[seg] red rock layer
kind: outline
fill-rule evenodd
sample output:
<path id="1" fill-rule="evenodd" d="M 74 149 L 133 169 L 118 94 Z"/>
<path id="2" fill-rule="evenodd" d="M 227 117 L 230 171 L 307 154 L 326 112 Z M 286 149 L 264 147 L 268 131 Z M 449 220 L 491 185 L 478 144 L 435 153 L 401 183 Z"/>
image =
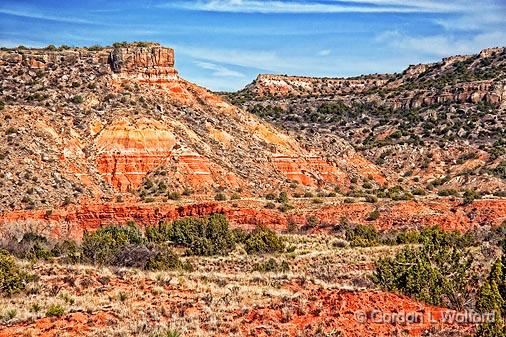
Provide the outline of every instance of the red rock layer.
<path id="1" fill-rule="evenodd" d="M 125 120 L 119 120 L 107 127 L 100 133 L 95 142 L 98 152 L 96 163 L 99 172 L 107 182 L 121 191 L 127 191 L 139 187 L 145 175 L 153 169 L 165 162 L 171 155 L 172 149 L 176 143 L 174 135 L 165 129 L 164 125 L 158 122 L 151 120 L 144 119 L 132 124 Z"/>
<path id="2" fill-rule="evenodd" d="M 454 230 L 465 231 L 485 225 L 497 226 L 506 220 L 506 200 L 479 200 L 467 205 L 445 199 L 437 199 L 432 201 L 408 201 L 394 202 L 379 206 L 363 203 L 346 204 L 342 203 L 325 206 L 315 210 L 303 209 L 303 205 L 298 205 L 298 211 L 292 214 L 283 213 L 276 210 L 256 209 L 248 206 L 246 201 L 238 207 L 231 207 L 226 204 L 211 202 L 178 206 L 171 204 L 87 204 L 56 210 L 50 213 L 44 210 L 16 211 L 0 215 L 0 229 L 7 230 L 9 224 L 31 223 L 39 225 L 41 232 L 49 228 L 52 236 L 80 238 L 84 230 L 93 230 L 103 225 L 114 224 L 123 224 L 131 220 L 141 225 L 151 225 L 185 216 L 203 216 L 215 213 L 225 214 L 233 226 L 251 229 L 258 225 L 263 225 L 279 231 L 285 231 L 289 222 L 301 225 L 306 224 L 308 217 L 315 216 L 322 225 L 339 224 L 344 217 L 353 223 L 371 223 L 379 229 L 420 228 L 438 225 L 446 230 Z M 372 221 L 367 221 L 368 215 L 377 207 L 380 213 L 379 219 Z"/>

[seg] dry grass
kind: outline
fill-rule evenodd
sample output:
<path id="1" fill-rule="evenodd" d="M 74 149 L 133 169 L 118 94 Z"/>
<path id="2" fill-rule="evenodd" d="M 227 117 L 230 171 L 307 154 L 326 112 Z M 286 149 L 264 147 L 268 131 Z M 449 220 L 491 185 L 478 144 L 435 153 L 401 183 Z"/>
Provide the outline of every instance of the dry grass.
<path id="1" fill-rule="evenodd" d="M 401 247 L 337 248 L 333 246 L 334 237 L 329 235 L 288 235 L 289 246 L 293 246 L 290 252 L 268 256 L 246 256 L 240 248 L 228 256 L 204 257 L 183 257 L 192 261 L 196 269 L 192 272 L 149 272 L 124 268 L 103 268 L 81 265 L 62 265 L 55 262 L 38 262 L 34 264 L 24 261 L 19 261 L 27 271 L 38 276 L 38 280 L 30 284 L 28 291 L 10 298 L 0 298 L 1 332 L 38 334 L 41 326 L 51 331 L 58 331 L 57 336 L 154 336 L 157 330 L 168 327 L 178 331 L 184 336 L 248 336 L 244 330 L 257 331 L 247 324 L 254 323 L 255 311 L 259 315 L 266 310 L 276 310 L 279 314 L 279 324 L 263 318 L 265 329 L 275 336 L 283 336 L 281 323 L 290 325 L 291 317 L 312 313 L 304 311 L 316 304 L 323 305 L 324 301 L 316 297 L 324 289 L 338 293 L 342 291 L 370 290 L 374 288 L 369 279 L 374 263 L 377 258 L 395 253 Z M 253 265 L 271 258 L 289 263 L 290 270 L 286 272 L 263 272 L 253 271 Z M 61 305 L 67 314 L 61 319 L 45 319 L 47 308 L 52 305 Z M 8 317 L 7 312 L 16 310 L 16 317 Z"/>

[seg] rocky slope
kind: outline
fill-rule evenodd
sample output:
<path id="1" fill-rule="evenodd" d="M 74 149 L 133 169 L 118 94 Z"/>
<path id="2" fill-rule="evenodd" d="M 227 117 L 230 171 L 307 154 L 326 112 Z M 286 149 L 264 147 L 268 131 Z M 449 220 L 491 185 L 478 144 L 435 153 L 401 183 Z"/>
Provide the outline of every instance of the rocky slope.
<path id="1" fill-rule="evenodd" d="M 319 144 L 327 153 L 332 153 L 335 135 L 347 140 L 366 158 L 381 167 L 391 181 L 428 193 L 436 191 L 434 187 L 441 189 L 470 189 L 503 195 L 506 189 L 505 125 L 506 121 L 506 47 L 487 49 L 476 55 L 448 57 L 437 63 L 413 65 L 400 74 L 381 74 L 362 76 L 354 78 L 315 78 L 280 75 L 259 75 L 255 81 L 239 92 L 226 95 L 233 103 L 246 109 L 269 121 L 274 122 L 299 136 L 299 140 L 308 144 Z"/>
<path id="2" fill-rule="evenodd" d="M 165 198 L 173 192 L 200 195 L 207 199 L 222 191 L 252 196 L 280 190 L 296 183 L 311 189 L 346 189 L 352 177 L 370 177 L 380 183 L 386 182 L 383 173 L 374 165 L 355 152 L 348 143 L 335 136 L 334 152 L 326 153 L 316 146 L 302 145 L 294 138 L 203 88 L 182 79 L 174 67 L 174 50 L 155 44 L 138 43 L 107 48 L 39 49 L 1 49 L 0 54 L 0 139 L 0 157 L 2 168 L 0 175 L 0 212 L 19 209 L 52 208 L 85 201 L 101 202 L 115 200 L 146 201 Z"/>

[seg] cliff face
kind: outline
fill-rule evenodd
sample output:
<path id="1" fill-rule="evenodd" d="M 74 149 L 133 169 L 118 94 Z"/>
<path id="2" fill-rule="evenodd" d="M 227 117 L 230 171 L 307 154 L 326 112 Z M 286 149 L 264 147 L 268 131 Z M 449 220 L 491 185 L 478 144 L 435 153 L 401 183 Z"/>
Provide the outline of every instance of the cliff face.
<path id="1" fill-rule="evenodd" d="M 113 78 L 151 82 L 155 82 L 162 83 L 178 79 L 177 72 L 174 68 L 174 49 L 157 46 L 151 47 L 134 47 L 116 48 L 111 51 L 108 61 L 114 74 Z"/>
<path id="2" fill-rule="evenodd" d="M 127 120 L 116 120 L 102 130 L 96 139 L 95 144 L 98 154 L 96 162 L 98 170 L 104 179 L 111 185 L 123 192 L 137 189 L 141 184 L 144 177 L 148 172 L 164 163 L 168 157 L 172 155 L 172 150 L 176 143 L 175 136 L 164 128 L 163 124 L 153 120 L 142 119 L 131 123 Z"/>

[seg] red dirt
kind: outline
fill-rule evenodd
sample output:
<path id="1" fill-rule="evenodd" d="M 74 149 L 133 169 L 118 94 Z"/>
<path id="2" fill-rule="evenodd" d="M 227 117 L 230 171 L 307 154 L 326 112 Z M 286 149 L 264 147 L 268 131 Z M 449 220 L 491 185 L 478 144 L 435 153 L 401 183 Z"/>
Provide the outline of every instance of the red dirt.
<path id="1" fill-rule="evenodd" d="M 296 296 L 290 299 L 274 298 L 267 304 L 260 304 L 230 311 L 230 319 L 238 323 L 228 332 L 240 336 L 313 336 L 318 331 L 329 333 L 334 332 L 335 337 L 339 331 L 344 337 L 387 336 L 405 334 L 412 336 L 420 336 L 431 328 L 455 330 L 467 333 L 473 333 L 474 325 L 466 323 L 462 324 L 444 320 L 445 314 L 455 312 L 450 310 L 428 306 L 407 297 L 379 291 L 351 291 L 331 289 L 319 289 L 314 286 L 306 286 L 293 285 L 290 290 L 295 291 Z M 0 337 L 27 335 L 53 337 L 65 332 L 74 336 L 86 336 L 92 331 L 101 330 L 108 326 L 120 323 L 122 318 L 108 312 L 100 312 L 92 314 L 74 312 L 59 318 L 42 318 L 32 322 L 24 322 L 5 327 L 0 332 Z M 194 292 L 167 286 L 165 290 L 171 294 L 158 304 L 172 309 L 169 315 L 173 313 L 195 317 L 205 316 L 204 303 L 198 300 L 198 294 Z M 113 288 L 128 291 L 131 286 L 124 282 L 112 282 Z M 153 286 L 150 281 L 146 281 L 142 289 L 149 293 Z M 202 329 L 206 330 L 207 324 L 204 320 L 197 319 Z M 139 316 L 140 312 L 132 312 L 132 317 Z M 220 333 L 215 336 L 229 336 L 230 334 Z M 168 317 L 161 317 L 159 321 L 165 321 Z M 150 300 L 137 298 L 132 300 Z M 407 316 L 409 321 L 403 321 Z M 160 322 L 146 322 L 150 324 Z"/>

